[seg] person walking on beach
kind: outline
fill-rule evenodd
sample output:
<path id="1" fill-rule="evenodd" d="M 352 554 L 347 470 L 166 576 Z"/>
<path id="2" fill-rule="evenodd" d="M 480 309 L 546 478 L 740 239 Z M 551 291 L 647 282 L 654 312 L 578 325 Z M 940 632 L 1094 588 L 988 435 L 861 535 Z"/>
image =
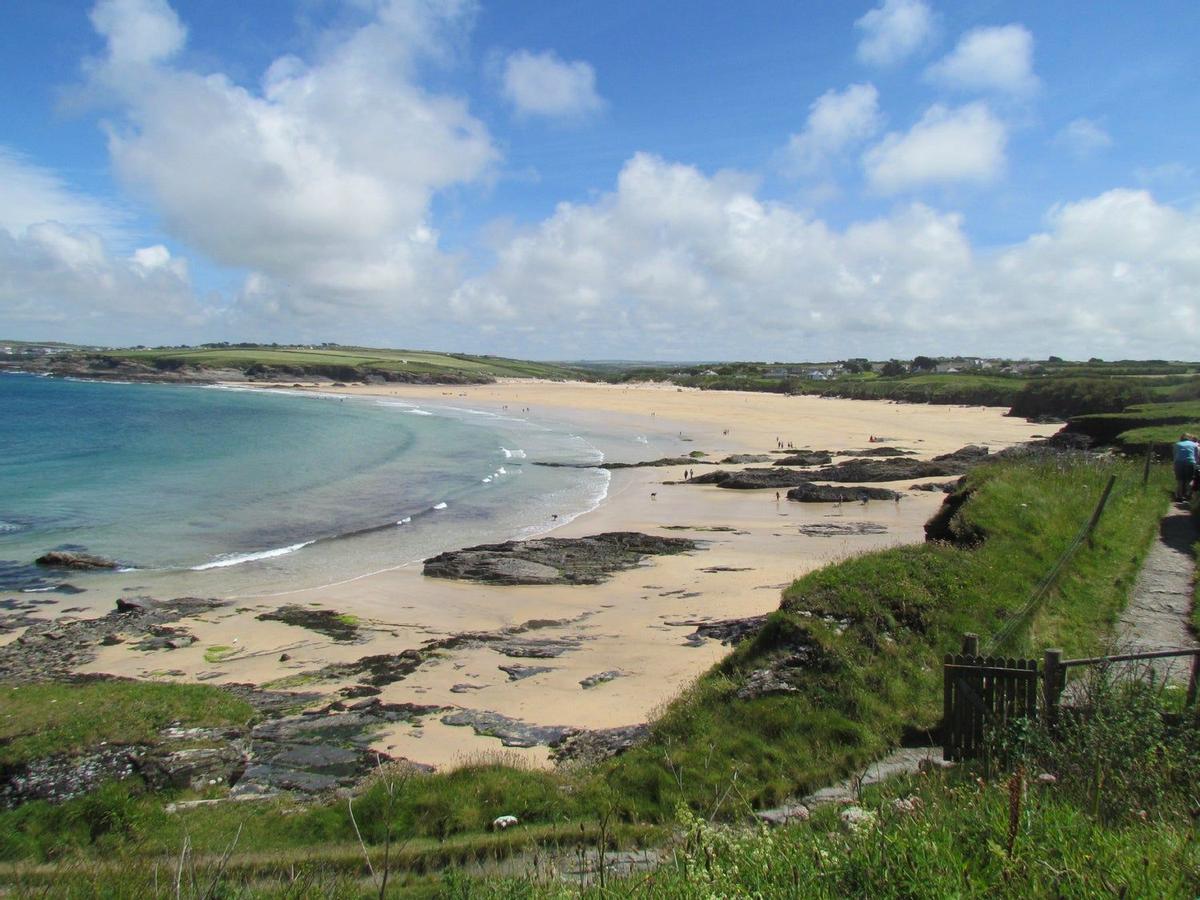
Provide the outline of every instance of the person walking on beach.
<path id="1" fill-rule="evenodd" d="M 1200 452 L 1195 436 L 1184 433 L 1174 447 L 1174 470 L 1176 481 L 1176 500 L 1185 501 L 1189 499 L 1191 493 L 1192 483 L 1197 471 L 1198 452 Z"/>

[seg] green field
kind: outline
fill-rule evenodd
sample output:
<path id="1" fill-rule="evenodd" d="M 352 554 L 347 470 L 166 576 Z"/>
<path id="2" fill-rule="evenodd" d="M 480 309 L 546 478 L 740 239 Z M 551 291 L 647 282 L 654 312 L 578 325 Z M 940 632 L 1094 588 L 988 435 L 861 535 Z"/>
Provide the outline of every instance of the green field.
<path id="1" fill-rule="evenodd" d="M 1119 412 L 1084 415 L 1072 418 L 1069 423 L 1070 430 L 1088 435 L 1100 443 L 1112 443 L 1126 450 L 1139 451 L 1148 446 L 1154 446 L 1165 453 L 1165 446 L 1178 440 L 1182 432 L 1200 433 L 1200 400 L 1181 400 L 1183 401 L 1140 404 L 1133 405 Z"/>
<path id="2" fill-rule="evenodd" d="M 185 367 L 197 369 L 241 369 L 267 368 L 298 374 L 340 372 L 348 377 L 387 373 L 439 376 L 455 376 L 485 380 L 500 377 L 527 377 L 560 379 L 581 376 L 580 372 L 560 365 L 507 359 L 498 357 L 435 353 L 423 351 L 390 350 L 344 347 L 314 349 L 274 347 L 206 347 L 108 351 L 101 355 L 105 358 L 136 362 L 164 370 L 175 370 Z"/>

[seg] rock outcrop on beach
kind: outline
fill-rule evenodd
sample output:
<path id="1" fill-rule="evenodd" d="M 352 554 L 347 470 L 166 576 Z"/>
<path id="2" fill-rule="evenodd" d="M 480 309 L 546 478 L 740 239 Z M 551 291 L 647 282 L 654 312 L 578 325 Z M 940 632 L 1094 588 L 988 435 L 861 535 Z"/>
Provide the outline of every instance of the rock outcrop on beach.
<path id="1" fill-rule="evenodd" d="M 787 456 L 772 462 L 776 466 L 814 466 L 827 465 L 832 462 L 832 456 L 826 451 L 814 451 L 810 452 L 803 452 Z"/>
<path id="2" fill-rule="evenodd" d="M 115 561 L 107 558 L 85 552 L 66 550 L 52 550 L 35 559 L 35 563 L 39 566 L 50 568 L 57 568 L 77 570 L 110 570 L 118 568 L 119 564 Z"/>
<path id="3" fill-rule="evenodd" d="M 425 576 L 506 585 L 593 584 L 606 580 L 613 573 L 635 567 L 647 556 L 676 554 L 700 549 L 700 543 L 686 539 L 658 537 L 635 532 L 610 532 L 579 538 L 548 538 L 483 545 L 443 553 L 424 561 Z"/>
<path id="4" fill-rule="evenodd" d="M 356 618 L 327 609 L 312 609 L 295 605 L 286 605 L 271 612 L 259 614 L 256 618 L 261 621 L 277 621 L 286 624 L 306 628 L 341 642 L 354 642 L 361 639 L 360 628 Z"/>
<path id="5" fill-rule="evenodd" d="M 691 647 L 703 647 L 708 640 L 717 640 L 726 645 L 733 646 L 746 638 L 758 633 L 769 617 L 764 614 L 755 616 L 706 622 L 670 622 L 666 624 L 679 626 L 696 625 L 696 630 L 683 639 Z"/>
<path id="6" fill-rule="evenodd" d="M 651 460 L 628 463 L 624 462 L 585 463 L 537 462 L 532 463 L 537 466 L 553 468 L 578 468 L 582 469 L 597 468 L 607 470 L 618 470 L 634 468 L 687 466 L 702 465 L 713 465 L 713 463 L 689 456 L 680 457 L 665 457 Z"/>
<path id="7" fill-rule="evenodd" d="M 917 478 L 960 475 L 989 456 L 987 447 L 971 445 L 926 461 L 904 457 L 856 458 L 820 468 L 803 471 L 787 468 L 786 463 L 805 464 L 812 454 L 796 455 L 780 460 L 771 468 L 748 468 L 738 471 L 718 470 L 701 474 L 687 480 L 686 484 L 712 484 L 729 489 L 776 489 L 806 486 L 816 481 L 841 483 L 884 482 Z M 893 494 L 878 499 L 895 499 Z M 831 501 L 847 498 L 829 497 Z"/>
<path id="8" fill-rule="evenodd" d="M 886 482 L 919 478 L 963 475 L 972 467 L 985 459 L 989 453 L 988 448 L 970 445 L 952 453 L 937 456 L 927 461 L 908 458 L 857 458 L 807 473 L 807 480 L 843 483 Z"/>
<path id="9" fill-rule="evenodd" d="M 860 502 L 866 500 L 894 500 L 900 497 L 899 493 L 890 489 L 860 486 L 849 487 L 836 485 L 820 485 L 806 482 L 788 491 L 787 498 L 794 501 L 814 503 L 835 502 Z"/>
<path id="10" fill-rule="evenodd" d="M 497 713 L 483 710 L 461 709 L 440 717 L 443 724 L 454 726 L 470 726 L 477 735 L 499 738 L 503 746 L 525 748 L 556 743 L 579 732 L 578 728 L 570 726 L 532 724 Z"/>
<path id="11" fill-rule="evenodd" d="M 768 454 L 734 454 L 721 459 L 719 464 L 730 465 L 737 465 L 763 463 L 772 461 L 773 457 Z"/>
<path id="12" fill-rule="evenodd" d="M 143 650 L 168 650 L 191 643 L 182 630 L 169 625 L 182 619 L 207 613 L 227 605 L 225 601 L 194 598 L 180 598 L 170 601 L 158 602 L 145 598 L 121 598 L 114 610 L 99 618 L 42 620 L 30 625 L 20 637 L 0 648 L 0 680 L 29 681 L 68 677 L 80 666 L 95 659 L 99 645 L 132 641 Z"/>
<path id="13" fill-rule="evenodd" d="M 887 533 L 887 527 L 881 523 L 871 522 L 823 522 L 799 525 L 798 529 L 801 534 L 814 537 L 845 537 Z"/>
<path id="14" fill-rule="evenodd" d="M 884 446 L 871 448 L 842 450 L 837 451 L 835 455 L 844 456 L 869 457 L 895 457 L 916 455 L 914 451 L 905 450 Z"/>
<path id="15" fill-rule="evenodd" d="M 779 489 L 792 487 L 810 481 L 815 477 L 813 473 L 784 468 L 749 468 L 739 471 L 719 470 L 693 477 L 684 483 L 691 484 L 714 484 L 721 488 L 734 489 Z"/>
<path id="16" fill-rule="evenodd" d="M 559 765 L 569 763 L 592 764 L 624 752 L 643 743 L 649 738 L 650 726 L 645 723 L 602 729 L 580 731 L 566 736 L 551 744 L 550 757 Z"/>

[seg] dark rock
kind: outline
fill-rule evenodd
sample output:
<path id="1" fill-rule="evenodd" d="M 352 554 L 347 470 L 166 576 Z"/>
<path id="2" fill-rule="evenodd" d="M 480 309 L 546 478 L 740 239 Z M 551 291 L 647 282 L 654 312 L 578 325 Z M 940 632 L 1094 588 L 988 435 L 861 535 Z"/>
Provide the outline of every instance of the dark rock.
<path id="1" fill-rule="evenodd" d="M 330 609 L 315 609 L 292 605 L 285 605 L 273 611 L 255 616 L 258 621 L 278 621 L 286 624 L 309 629 L 341 642 L 354 642 L 360 639 L 360 629 L 356 620 Z"/>
<path id="2" fill-rule="evenodd" d="M 425 560 L 424 575 L 506 585 L 535 584 L 593 584 L 601 582 L 615 572 L 635 567 L 647 556 L 676 554 L 700 549 L 696 542 L 679 538 L 665 538 L 633 532 L 611 532 L 580 538 L 545 538 L 477 546 L 441 554 Z"/>
<path id="3" fill-rule="evenodd" d="M 805 535 L 823 537 L 856 536 L 887 533 L 887 528 L 884 524 L 869 522 L 839 522 L 837 523 L 814 523 L 799 526 L 799 531 Z"/>
<path id="4" fill-rule="evenodd" d="M 650 732 L 649 724 L 642 723 L 633 725 L 604 729 L 580 731 L 566 736 L 551 745 L 551 757 L 557 764 L 574 763 L 591 764 L 618 755 L 643 743 L 648 739 Z"/>
<path id="5" fill-rule="evenodd" d="M 948 493 L 954 490 L 960 483 L 961 479 L 955 479 L 955 480 L 943 482 L 929 482 L 922 484 L 915 484 L 910 486 L 909 490 L 932 492 L 939 492 Z"/>
<path id="6" fill-rule="evenodd" d="M 744 639 L 758 633 L 767 619 L 767 614 L 755 616 L 707 622 L 669 622 L 668 625 L 695 625 L 697 629 L 685 638 L 686 643 L 695 647 L 703 646 L 706 640 L 715 639 L 726 645 L 735 645 Z"/>
<path id="7" fill-rule="evenodd" d="M 562 741 L 569 736 L 578 733 L 579 729 L 568 726 L 549 726 L 533 725 L 494 712 L 464 709 L 442 716 L 441 721 L 445 724 L 455 726 L 469 726 L 479 735 L 499 738 L 503 746 L 518 747 L 529 747 L 554 744 Z"/>
<path id="8" fill-rule="evenodd" d="M 577 649 L 579 645 L 580 639 L 575 637 L 556 639 L 523 639 L 519 638 L 500 642 L 494 644 L 495 649 L 500 653 L 508 657 L 544 659 L 557 658 L 567 652 Z"/>
<path id="9" fill-rule="evenodd" d="M 166 748 L 157 749 L 142 756 L 137 763 L 138 772 L 152 788 L 204 790 L 211 787 L 232 785 L 246 769 L 246 755 L 242 748 L 230 742 L 223 741 L 213 746 L 191 747 L 173 750 Z"/>
<path id="10" fill-rule="evenodd" d="M 371 738 L 381 726 L 443 711 L 445 707 L 410 704 L 389 704 L 376 701 L 357 709 L 342 712 L 330 707 L 311 711 L 312 715 L 299 715 L 270 720 L 255 726 L 250 735 L 250 761 L 231 793 L 235 796 L 269 793 L 279 790 L 321 793 L 340 787 L 351 787 L 391 758 L 370 749 Z"/>
<path id="11" fill-rule="evenodd" d="M 981 461 L 990 455 L 989 448 L 981 445 L 967 445 L 953 452 L 932 457 L 934 462 L 964 462 L 969 463 Z"/>
<path id="12" fill-rule="evenodd" d="M 281 653 L 278 661 L 282 662 L 286 662 L 292 659 L 291 655 L 285 652 L 286 653 Z"/>
<path id="13" fill-rule="evenodd" d="M 813 466 L 826 465 L 832 462 L 832 456 L 827 452 L 822 451 L 820 452 L 804 452 L 784 457 L 773 462 L 774 466 Z"/>
<path id="14" fill-rule="evenodd" d="M 115 610 L 102 617 L 76 620 L 63 618 L 52 622 L 40 621 L 30 624 L 23 637 L 0 648 L 0 680 L 38 681 L 69 677 L 82 665 L 94 659 L 98 648 L 107 636 L 119 633 L 138 643 L 151 642 L 145 649 L 171 649 L 171 641 L 177 646 L 192 638 L 184 630 L 166 627 L 166 623 L 209 612 L 224 605 L 223 601 L 188 598 L 179 598 L 164 603 L 139 605 L 124 611 Z M 47 632 L 58 634 L 57 639 L 45 640 Z"/>
<path id="15" fill-rule="evenodd" d="M 469 683 L 457 683 L 450 688 L 450 692 L 461 694 L 484 689 L 486 685 L 481 685 Z"/>
<path id="16" fill-rule="evenodd" d="M 901 496 L 894 490 L 872 487 L 846 487 L 805 483 L 788 491 L 787 499 L 801 502 L 860 502 L 864 500 L 894 500 Z"/>
<path id="17" fill-rule="evenodd" d="M 609 670 L 603 672 L 591 675 L 584 678 L 578 683 L 585 689 L 589 689 L 594 687 L 611 681 L 623 676 L 625 674 L 618 670 Z"/>
<path id="18" fill-rule="evenodd" d="M 143 651 L 166 650 L 174 650 L 189 646 L 197 642 L 195 636 L 181 629 L 155 625 L 151 627 L 150 633 L 135 645 L 135 649 Z"/>
<path id="19" fill-rule="evenodd" d="M 952 453 L 939 456 L 927 461 L 904 458 L 874 459 L 853 459 L 828 467 L 809 472 L 808 480 L 844 483 L 880 482 L 965 474 L 972 467 L 985 459 L 989 452 L 986 447 L 968 446 Z"/>
<path id="20" fill-rule="evenodd" d="M 154 601 L 148 597 L 124 597 L 116 599 L 116 610 L 121 613 L 135 612 L 142 613 L 149 611 L 154 606 Z"/>
<path id="21" fill-rule="evenodd" d="M 116 561 L 95 555 L 81 552 L 61 550 L 47 552 L 35 560 L 36 565 L 51 568 L 63 568 L 77 570 L 115 569 L 120 566 Z"/>
<path id="22" fill-rule="evenodd" d="M 730 489 L 778 489 L 792 487 L 811 480 L 816 476 L 812 473 L 783 468 L 749 468 L 739 471 L 730 471 L 720 470 L 689 479 L 687 484 L 715 484 L 719 487 Z"/>
<path id="23" fill-rule="evenodd" d="M 360 697 L 367 697 L 376 696 L 382 693 L 381 688 L 365 685 L 354 685 L 342 689 L 339 693 L 345 698 L 350 699 Z"/>
<path id="24" fill-rule="evenodd" d="M 589 463 L 534 462 L 534 465 L 555 468 L 596 468 L 608 470 L 617 470 L 633 468 L 654 467 L 666 467 L 704 465 L 712 465 L 712 463 L 689 456 L 681 457 L 666 457 L 653 460 L 628 463 L 619 462 Z"/>
<path id="25" fill-rule="evenodd" d="M 731 465 L 754 464 L 758 463 L 771 462 L 774 458 L 768 454 L 735 454 L 726 457 L 720 460 L 720 464 Z"/>
<path id="26" fill-rule="evenodd" d="M 884 446 L 864 449 L 844 450 L 837 451 L 836 455 L 843 456 L 872 457 L 895 457 L 916 455 L 914 451 L 903 450 L 896 448 Z"/>
<path id="27" fill-rule="evenodd" d="M 311 673 L 320 679 L 333 680 L 354 679 L 374 687 L 382 687 L 402 680 L 426 662 L 427 654 L 419 650 L 409 649 L 396 654 L 381 654 L 364 657 L 356 661 L 347 663 L 333 663 Z"/>
<path id="28" fill-rule="evenodd" d="M 498 666 L 499 669 L 507 674 L 510 681 L 516 681 L 547 672 L 554 671 L 553 667 L 539 666 L 532 666 L 516 664 Z"/>
<path id="29" fill-rule="evenodd" d="M 104 635 L 100 642 L 101 645 L 108 646 L 118 645 L 124 643 L 124 639 L 120 635 L 113 633 Z"/>

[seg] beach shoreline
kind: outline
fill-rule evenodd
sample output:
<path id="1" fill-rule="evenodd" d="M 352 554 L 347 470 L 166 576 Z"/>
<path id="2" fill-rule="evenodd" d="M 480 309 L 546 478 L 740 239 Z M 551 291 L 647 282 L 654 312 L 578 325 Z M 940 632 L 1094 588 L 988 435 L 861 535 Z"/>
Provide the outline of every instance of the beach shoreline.
<path id="1" fill-rule="evenodd" d="M 488 713 L 508 722 L 554 729 L 605 729 L 642 723 L 729 650 L 715 639 L 688 639 L 699 623 L 761 615 L 778 607 L 780 589 L 805 572 L 851 554 L 923 540 L 923 524 L 942 502 L 940 492 L 908 491 L 911 481 L 888 485 L 902 492 L 902 500 L 840 505 L 794 503 L 772 490 L 730 490 L 682 483 L 685 468 L 712 470 L 706 463 L 737 453 L 767 454 L 784 447 L 837 450 L 871 447 L 873 437 L 926 458 L 976 443 L 998 450 L 1047 430 L 991 408 L 943 407 L 736 392 L 709 392 L 659 385 L 615 385 L 521 380 L 482 385 L 378 385 L 310 388 L 321 392 L 538 417 L 581 428 L 643 432 L 661 443 L 670 438 L 705 455 L 694 465 L 613 470 L 607 494 L 596 508 L 549 532 L 550 537 L 575 538 L 612 530 L 697 539 L 703 548 L 680 556 L 654 557 L 597 585 L 499 586 L 426 578 L 418 563 L 281 596 L 241 595 L 216 612 L 181 622 L 195 642 L 166 652 L 146 653 L 123 643 L 106 646 L 78 671 L 139 678 L 265 685 L 320 692 L 326 703 L 359 684 L 354 673 L 331 678 L 327 666 L 411 651 L 464 634 L 494 636 L 457 642 L 454 648 L 427 655 L 413 671 L 378 688 L 381 702 L 422 704 L 437 711 L 383 728 L 371 745 L 386 754 L 444 768 L 498 753 L 537 765 L 548 764 L 548 746 L 504 747 L 497 737 L 475 732 L 502 728 L 446 724 L 442 718 L 451 712 Z M 358 624 L 356 642 L 338 641 L 304 627 L 258 618 L 285 606 L 332 611 Z M 638 446 L 631 444 L 608 462 L 638 462 Z M 496 634 L 518 634 L 515 648 L 493 639 Z M 88 589 L 89 605 L 112 601 Z"/>

